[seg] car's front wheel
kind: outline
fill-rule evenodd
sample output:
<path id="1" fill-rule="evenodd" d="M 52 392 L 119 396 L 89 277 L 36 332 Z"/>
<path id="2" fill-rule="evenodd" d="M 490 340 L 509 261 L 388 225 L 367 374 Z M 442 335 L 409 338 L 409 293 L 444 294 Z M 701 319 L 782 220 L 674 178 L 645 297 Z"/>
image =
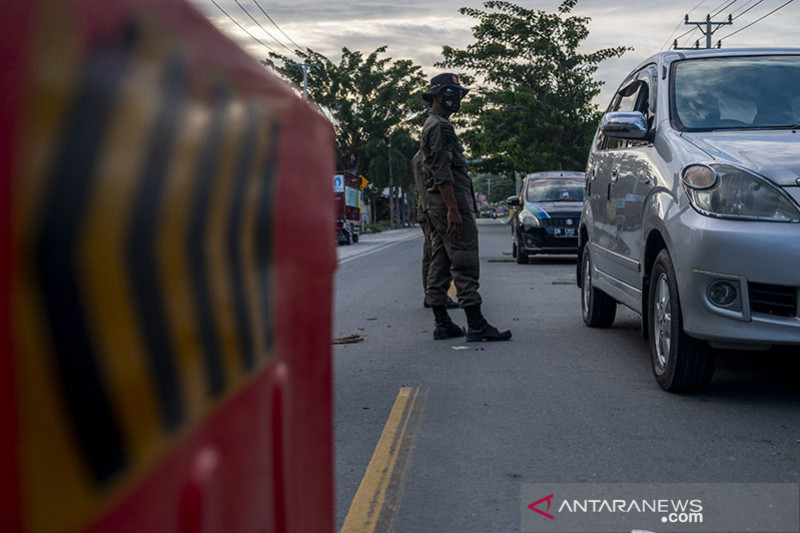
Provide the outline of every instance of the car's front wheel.
<path id="1" fill-rule="evenodd" d="M 689 337 L 683 328 L 679 297 L 674 269 L 668 250 L 662 250 L 657 257 L 650 278 L 648 308 L 648 328 L 652 365 L 656 380 L 665 391 L 695 390 L 703 388 L 709 384 L 713 375 L 715 363 L 715 353 L 708 343 Z"/>
<path id="2" fill-rule="evenodd" d="M 616 300 L 609 296 L 604 292 L 593 287 L 592 283 L 591 270 L 592 266 L 589 245 L 584 246 L 582 255 L 581 302 L 583 320 L 588 327 L 607 328 L 613 324 L 616 316 L 617 306 Z"/>
<path id="3" fill-rule="evenodd" d="M 521 250 L 519 244 L 521 240 L 518 233 L 514 248 L 515 252 L 514 256 L 516 260 L 517 264 L 528 264 L 528 254 L 527 254 Z"/>

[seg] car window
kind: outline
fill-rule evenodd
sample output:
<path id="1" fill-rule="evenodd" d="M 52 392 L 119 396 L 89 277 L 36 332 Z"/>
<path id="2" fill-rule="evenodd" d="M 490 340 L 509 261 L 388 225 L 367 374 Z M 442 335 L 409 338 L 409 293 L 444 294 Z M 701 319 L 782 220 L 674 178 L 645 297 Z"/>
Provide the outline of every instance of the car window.
<path id="1" fill-rule="evenodd" d="M 580 179 L 556 179 L 537 179 L 528 181 L 525 198 L 526 202 L 557 202 L 561 201 L 576 202 L 583 202 L 584 182 Z"/>
<path id="2" fill-rule="evenodd" d="M 690 59 L 676 62 L 673 68 L 671 99 L 673 120 L 677 129 L 693 131 L 706 131 L 716 129 L 741 129 L 797 126 L 800 122 L 800 56 L 778 56 L 726 57 Z"/>
<path id="3" fill-rule="evenodd" d="M 653 67 L 648 67 L 638 72 L 618 91 L 614 105 L 611 107 L 611 111 L 617 111 L 624 112 L 637 111 L 641 112 L 652 121 L 654 120 L 654 114 L 651 110 L 650 101 L 650 82 L 651 78 L 650 73 Z M 627 141 L 623 139 L 611 138 L 607 138 L 601 133 L 598 143 L 599 149 L 617 149 L 640 144 L 647 144 L 647 141 Z"/>
<path id="4" fill-rule="evenodd" d="M 619 99 L 613 111 L 627 112 L 634 111 L 637 107 L 637 103 L 640 98 L 640 92 L 642 85 L 642 80 L 636 80 L 621 89 L 618 93 Z"/>

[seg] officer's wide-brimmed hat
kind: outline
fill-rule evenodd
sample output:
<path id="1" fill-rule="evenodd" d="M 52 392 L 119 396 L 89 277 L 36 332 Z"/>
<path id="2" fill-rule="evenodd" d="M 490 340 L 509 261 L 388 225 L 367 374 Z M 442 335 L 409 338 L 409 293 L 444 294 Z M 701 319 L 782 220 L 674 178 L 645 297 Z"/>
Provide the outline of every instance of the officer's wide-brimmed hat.
<path id="1" fill-rule="evenodd" d="M 461 86 L 458 76 L 452 73 L 444 73 L 436 75 L 432 78 L 428 89 L 422 96 L 427 102 L 431 102 L 434 95 L 439 94 L 440 91 L 446 87 L 454 87 L 460 89 L 463 95 L 470 91 L 468 88 Z"/>

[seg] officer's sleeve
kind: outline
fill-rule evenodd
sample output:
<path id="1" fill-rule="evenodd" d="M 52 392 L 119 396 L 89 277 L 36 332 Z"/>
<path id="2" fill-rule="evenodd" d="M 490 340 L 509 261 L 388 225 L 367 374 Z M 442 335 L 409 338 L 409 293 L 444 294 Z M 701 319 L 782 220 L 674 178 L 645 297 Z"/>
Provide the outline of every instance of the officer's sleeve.
<path id="1" fill-rule="evenodd" d="M 427 140 L 429 152 L 431 155 L 431 161 L 430 170 L 432 178 L 432 185 L 437 188 L 442 185 L 451 184 L 455 183 L 452 171 L 453 153 L 456 140 L 456 136 L 452 125 L 445 123 L 440 123 L 430 129 Z"/>

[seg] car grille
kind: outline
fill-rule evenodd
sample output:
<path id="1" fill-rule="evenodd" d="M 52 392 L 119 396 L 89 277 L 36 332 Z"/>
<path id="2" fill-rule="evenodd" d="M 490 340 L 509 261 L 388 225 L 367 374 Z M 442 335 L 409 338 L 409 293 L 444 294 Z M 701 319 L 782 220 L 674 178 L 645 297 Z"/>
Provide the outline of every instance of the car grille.
<path id="1" fill-rule="evenodd" d="M 570 217 L 546 218 L 541 220 L 542 225 L 548 227 L 577 227 L 580 219 L 580 215 L 576 215 L 578 216 Z M 568 223 L 569 220 L 572 223 Z"/>
<path id="2" fill-rule="evenodd" d="M 780 316 L 793 317 L 797 316 L 797 288 L 793 287 L 749 282 L 748 286 L 751 309 L 752 312 Z"/>

